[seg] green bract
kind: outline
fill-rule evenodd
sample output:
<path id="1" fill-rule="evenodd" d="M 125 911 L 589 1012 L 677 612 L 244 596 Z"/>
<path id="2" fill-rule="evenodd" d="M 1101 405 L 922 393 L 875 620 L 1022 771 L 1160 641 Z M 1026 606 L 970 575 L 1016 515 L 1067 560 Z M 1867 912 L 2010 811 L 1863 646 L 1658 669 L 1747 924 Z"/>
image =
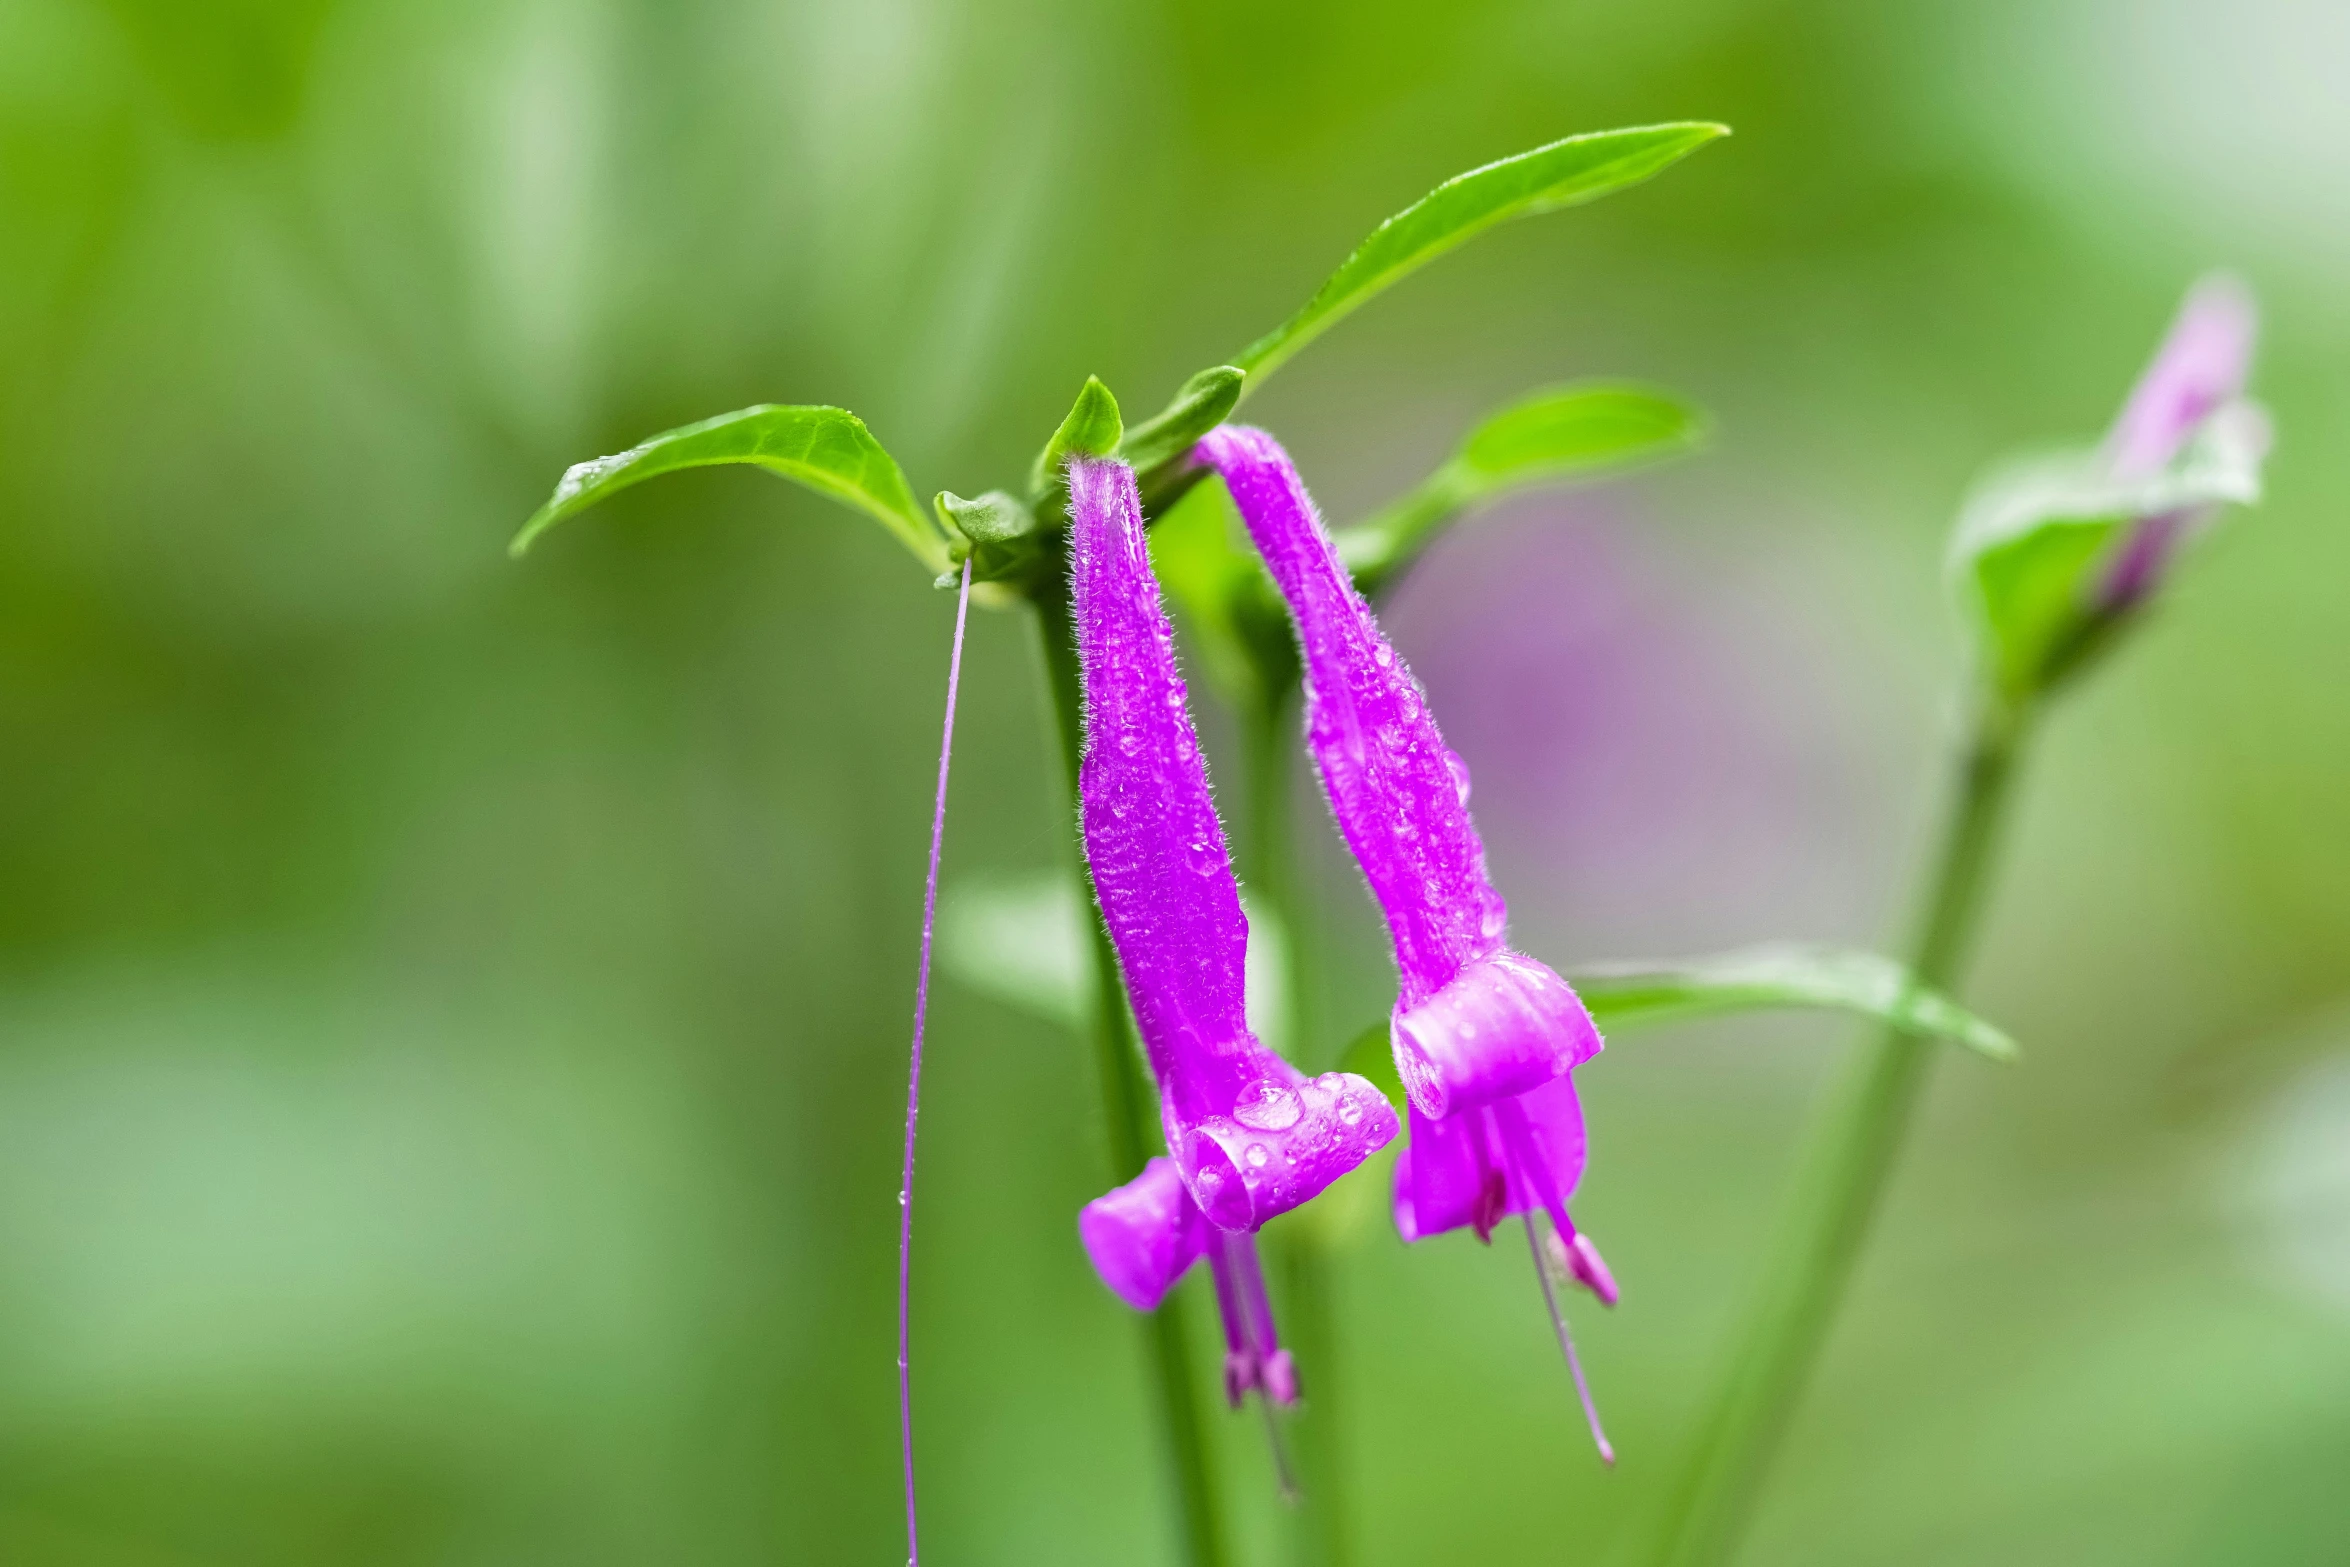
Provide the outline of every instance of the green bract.
<path id="1" fill-rule="evenodd" d="M 1194 445 L 1226 418 L 1241 398 L 1246 373 L 1232 366 L 1217 366 L 1197 373 L 1186 381 L 1164 411 L 1125 433 L 1117 453 L 1142 475 L 1186 457 Z"/>
<path id="2" fill-rule="evenodd" d="M 943 573 L 952 563 L 946 538 L 917 504 L 900 467 L 852 412 L 829 406 L 759 405 L 658 434 L 622 453 L 577 464 L 566 471 L 549 500 L 520 530 L 510 548 L 518 556 L 546 529 L 633 484 L 677 469 L 735 463 L 756 465 L 866 513 L 890 531 L 931 570 Z"/>
<path id="3" fill-rule="evenodd" d="M 1032 492 L 1041 496 L 1066 484 L 1061 469 L 1070 456 L 1107 457 L 1117 452 L 1123 431 L 1118 404 L 1108 389 L 1097 377 L 1089 377 L 1068 414 L 1032 464 L 1030 483 Z"/>
<path id="4" fill-rule="evenodd" d="M 1706 423 L 1700 411 L 1662 391 L 1630 385 L 1587 383 L 1540 389 L 1488 418 L 1468 435 L 1452 457 L 1417 488 L 1365 522 L 1334 534 L 1342 557 L 1365 594 L 1375 593 L 1466 509 L 1527 485 L 1602 477 L 1686 452 L 1703 438 Z"/>
<path id="5" fill-rule="evenodd" d="M 1575 136 L 1457 175 L 1375 229 L 1298 312 L 1238 354 L 1232 362 L 1249 374 L 1243 395 L 1310 341 L 1381 290 L 1420 265 L 1501 221 L 1587 202 L 1647 179 L 1703 144 L 1728 133 L 1725 125 L 1684 122 Z"/>
<path id="6" fill-rule="evenodd" d="M 2259 498 L 2268 424 L 2256 406 L 2240 402 L 2212 416 L 2170 468 L 2140 480 L 2115 480 L 2097 450 L 2065 452 L 2021 461 L 1994 471 L 1968 498 L 1953 536 L 1949 569 L 1978 641 L 1978 662 L 1997 696 L 2019 706 L 2077 668 L 2114 618 L 2097 603 L 2096 589 L 2124 530 L 2141 519 L 2202 512 L 2227 503 L 2252 503 Z"/>

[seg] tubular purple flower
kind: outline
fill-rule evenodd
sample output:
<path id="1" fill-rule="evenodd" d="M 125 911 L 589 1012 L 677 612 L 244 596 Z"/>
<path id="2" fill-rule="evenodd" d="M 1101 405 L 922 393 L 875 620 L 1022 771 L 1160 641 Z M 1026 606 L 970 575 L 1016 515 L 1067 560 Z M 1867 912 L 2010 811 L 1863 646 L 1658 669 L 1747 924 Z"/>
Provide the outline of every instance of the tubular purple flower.
<path id="1" fill-rule="evenodd" d="M 1392 934 L 1399 979 L 1390 1037 L 1411 1108 L 1411 1139 L 1396 1168 L 1395 1218 L 1406 1241 L 1466 1226 L 1485 1239 L 1505 1216 L 1524 1215 L 1542 1287 L 1588 1413 L 1591 1401 L 1552 1294 L 1550 1272 L 1531 1215 L 1547 1212 L 1567 1274 L 1614 1303 L 1614 1282 L 1566 1211 L 1586 1158 L 1581 1113 L 1568 1072 L 1600 1051 L 1602 1039 L 1572 988 L 1548 967 L 1506 946 L 1507 908 L 1488 876 L 1483 846 L 1468 812 L 1469 770 L 1444 743 L 1421 691 L 1352 582 L 1285 451 L 1262 430 L 1227 425 L 1203 439 L 1193 457 L 1221 476 L 1292 615 L 1302 653 L 1307 739 L 1342 834 L 1355 855 Z M 1592 1412 L 1594 1439 L 1613 1458 Z"/>
<path id="2" fill-rule="evenodd" d="M 1252 1236 L 1267 1219 L 1305 1202 L 1394 1137 L 1398 1118 L 1375 1086 L 1352 1074 L 1303 1075 L 1260 1043 L 1247 1026 L 1243 999 L 1247 925 L 1174 659 L 1172 636 L 1149 565 L 1134 476 L 1120 461 L 1076 457 L 1069 464 L 1074 607 L 1087 708 L 1079 800 L 1085 849 L 1099 903 L 1159 1090 L 1168 1159 L 1087 1208 L 1080 1231 L 1104 1280 L 1130 1304 L 1153 1303 L 1204 1250 L 1215 1266 L 1234 1360 L 1228 1361 L 1228 1392 L 1259 1386 L 1278 1402 L 1294 1395 L 1294 1380 L 1275 1341 Z"/>
<path id="3" fill-rule="evenodd" d="M 2116 480 L 2145 479 L 2161 472 L 2207 424 L 2239 402 L 2247 381 L 2258 333 L 2258 307 L 2247 288 L 2224 273 L 2200 280 L 2191 290 L 2150 366 L 2136 383 L 2105 443 L 2106 467 Z M 2135 606 L 2155 591 L 2180 543 L 2209 518 L 2210 507 L 2163 512 L 2137 519 L 2123 536 L 2093 593 L 2093 608 L 2112 616 Z"/>
<path id="4" fill-rule="evenodd" d="M 1156 1310 L 1166 1294 L 1204 1254 L 1210 1261 L 1227 1343 L 1224 1383 L 1228 1400 L 1236 1407 L 1251 1388 L 1261 1389 L 1273 1403 L 1295 1403 L 1299 1387 L 1290 1355 L 1281 1348 L 1251 1235 L 1220 1230 L 1208 1223 L 1190 1197 L 1172 1160 L 1157 1156 L 1136 1179 L 1085 1205 L 1079 1219 L 1080 1237 L 1100 1277 L 1119 1298 L 1138 1311 Z"/>

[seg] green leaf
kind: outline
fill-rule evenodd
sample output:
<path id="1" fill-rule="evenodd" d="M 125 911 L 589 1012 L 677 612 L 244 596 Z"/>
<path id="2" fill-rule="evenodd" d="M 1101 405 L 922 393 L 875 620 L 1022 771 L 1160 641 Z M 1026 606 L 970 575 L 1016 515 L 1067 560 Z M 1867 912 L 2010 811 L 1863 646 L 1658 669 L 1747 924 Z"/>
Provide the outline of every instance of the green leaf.
<path id="1" fill-rule="evenodd" d="M 1569 138 L 1457 175 L 1375 229 L 1297 313 L 1236 356 L 1232 362 L 1248 374 L 1244 395 L 1301 348 L 1382 289 L 1429 260 L 1506 220 L 1581 204 L 1643 181 L 1728 130 L 1721 125 L 1687 122 L 1588 134 Z"/>
<path id="2" fill-rule="evenodd" d="M 1141 475 L 1184 457 L 1199 440 L 1222 423 L 1239 401 L 1246 377 L 1243 371 L 1230 366 L 1218 366 L 1199 372 L 1188 379 L 1164 411 L 1125 433 L 1118 452 Z"/>
<path id="3" fill-rule="evenodd" d="M 1070 456 L 1106 457 L 1116 453 L 1123 433 L 1118 405 L 1107 387 L 1097 377 L 1089 377 L 1065 419 L 1034 462 L 1031 475 L 1031 492 L 1041 495 L 1064 488 L 1063 466 Z"/>
<path id="4" fill-rule="evenodd" d="M 692 467 L 737 463 L 761 467 L 866 513 L 894 534 L 933 572 L 944 572 L 951 563 L 946 539 L 916 503 L 900 467 L 852 412 L 829 406 L 758 405 L 659 434 L 622 453 L 578 464 L 566 471 L 548 502 L 523 526 L 510 547 L 517 557 L 545 530 L 625 488 L 661 474 Z"/>
<path id="5" fill-rule="evenodd" d="M 1695 408 L 1662 391 L 1638 386 L 1592 383 L 1542 389 L 1490 417 L 1463 442 L 1455 463 L 1480 496 L 1511 487 L 1616 471 L 1628 465 L 1688 450 L 1703 434 L 1704 418 Z"/>
<path id="6" fill-rule="evenodd" d="M 1453 456 L 1419 487 L 1372 518 L 1335 534 L 1338 550 L 1365 594 L 1375 593 L 1470 508 L 1530 485 L 1596 479 L 1689 452 L 1703 440 L 1707 423 L 1698 409 L 1660 390 L 1625 384 L 1584 383 L 1541 389 L 1489 417 L 1469 434 Z"/>
<path id="7" fill-rule="evenodd" d="M 2268 436 L 2266 418 L 2255 405 L 2240 401 L 2216 412 L 2173 466 L 2146 479 L 2116 480 L 2097 450 L 2064 452 L 2009 464 L 1979 483 L 1963 508 L 1951 545 L 1950 571 L 1978 638 L 1980 663 L 1997 693 L 2012 704 L 2027 700 L 2078 666 L 2102 627 L 2095 593 L 2122 534 L 2139 519 L 2258 501 Z"/>
<path id="8" fill-rule="evenodd" d="M 1708 957 L 1665 962 L 1597 965 L 1568 971 L 1567 976 L 1602 1032 L 1614 1034 L 1651 1025 L 1750 1011 L 1801 1008 L 1854 1012 L 1920 1036 L 1960 1043 L 1996 1061 L 2013 1062 L 2021 1054 L 2010 1036 L 1937 991 L 1915 985 L 1904 965 L 1865 951 L 1793 945 L 1769 945 Z M 1392 1059 L 1389 1022 L 1382 1020 L 1357 1035 L 1341 1054 L 1340 1068 L 1370 1079 L 1401 1111 L 1408 1101 Z"/>
<path id="9" fill-rule="evenodd" d="M 1816 1008 L 1856 1012 L 1915 1035 L 1957 1042 L 1995 1060 L 2012 1061 L 2020 1054 L 2012 1038 L 1940 992 L 1916 984 L 1904 965 L 1866 951 L 1799 945 L 1766 945 L 1715 956 L 1657 963 L 1608 964 L 1574 969 L 1565 974 L 1603 1031 L 1761 1009 Z"/>

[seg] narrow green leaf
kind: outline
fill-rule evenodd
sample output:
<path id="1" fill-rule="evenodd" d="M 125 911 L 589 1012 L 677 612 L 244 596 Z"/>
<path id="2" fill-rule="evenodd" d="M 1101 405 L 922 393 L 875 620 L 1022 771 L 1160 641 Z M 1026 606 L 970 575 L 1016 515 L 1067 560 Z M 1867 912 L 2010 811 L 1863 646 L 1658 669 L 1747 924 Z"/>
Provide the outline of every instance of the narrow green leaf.
<path id="1" fill-rule="evenodd" d="M 1584 383 L 1541 389 L 1489 417 L 1469 434 L 1454 455 L 1415 490 L 1363 523 L 1339 531 L 1334 542 L 1365 594 L 1375 593 L 1468 510 L 1530 485 L 1596 479 L 1689 452 L 1704 439 L 1706 419 L 1696 408 L 1660 390 L 1624 384 Z"/>
<path id="2" fill-rule="evenodd" d="M 2268 436 L 2266 418 L 2255 405 L 2243 401 L 2215 413 L 2176 464 L 2145 479 L 2116 481 L 2098 450 L 2072 451 L 2023 460 L 1995 471 L 1970 494 L 1953 536 L 1949 568 L 1981 644 L 1980 661 L 1997 691 L 2011 702 L 2027 699 L 2075 667 L 2093 629 L 2096 586 L 2123 531 L 2140 519 L 2258 501 Z"/>
<path id="3" fill-rule="evenodd" d="M 1866 951 L 1797 945 L 1769 945 L 1708 957 L 1651 964 L 1635 963 L 1599 965 L 1567 971 L 1567 977 L 1603 1031 L 1743 1011 L 1786 1008 L 1834 1009 L 1862 1014 L 1919 1036 L 1950 1040 L 1999 1061 L 2016 1060 L 2020 1051 L 2009 1036 L 1938 991 L 1917 985 L 1902 964 Z"/>
<path id="4" fill-rule="evenodd" d="M 1118 453 L 1143 476 L 1162 465 L 1183 458 L 1199 440 L 1222 423 L 1238 403 L 1246 377 L 1243 371 L 1230 366 L 1218 366 L 1199 372 L 1188 379 L 1165 410 L 1144 423 L 1125 432 Z"/>
<path id="5" fill-rule="evenodd" d="M 1806 1008 L 1855 1012 L 1922 1037 L 1954 1041 L 2002 1063 L 2019 1059 L 2020 1051 L 2008 1034 L 1970 1013 L 1942 993 L 1914 985 L 1904 965 L 1865 951 L 1774 944 L 1715 956 L 1653 964 L 1606 964 L 1568 971 L 1566 975 L 1601 1030 L 1612 1034 L 1656 1024 L 1759 1010 Z M 1408 1102 L 1392 1058 L 1389 1022 L 1382 1020 L 1357 1035 L 1341 1054 L 1340 1068 L 1371 1080 L 1401 1111 Z"/>
<path id="6" fill-rule="evenodd" d="M 638 482 L 683 468 L 739 463 L 761 467 L 863 512 L 887 528 L 934 572 L 947 569 L 950 552 L 938 529 L 917 505 L 899 466 L 852 412 L 829 406 L 758 405 L 659 434 L 622 453 L 578 464 L 567 470 L 547 503 L 521 528 L 510 548 L 519 557 L 547 528 Z"/>
<path id="7" fill-rule="evenodd" d="M 1485 492 L 1612 471 L 1690 448 L 1702 436 L 1704 421 L 1697 409 L 1660 390 L 1631 385 L 1588 383 L 1541 389 L 1494 415 L 1472 432 L 1460 449 L 1455 463 Z"/>
<path id="8" fill-rule="evenodd" d="M 1686 122 L 1574 136 L 1455 176 L 1375 229 L 1298 312 L 1232 360 L 1249 375 L 1243 395 L 1315 337 L 1384 288 L 1427 261 L 1503 221 L 1584 203 L 1645 180 L 1700 146 L 1727 133 L 1726 126 Z"/>
<path id="9" fill-rule="evenodd" d="M 1065 419 L 1036 459 L 1031 472 L 1031 491 L 1040 495 L 1063 486 L 1062 466 L 1070 456 L 1104 457 L 1116 453 L 1123 433 L 1118 404 L 1108 388 L 1097 377 L 1089 377 Z"/>

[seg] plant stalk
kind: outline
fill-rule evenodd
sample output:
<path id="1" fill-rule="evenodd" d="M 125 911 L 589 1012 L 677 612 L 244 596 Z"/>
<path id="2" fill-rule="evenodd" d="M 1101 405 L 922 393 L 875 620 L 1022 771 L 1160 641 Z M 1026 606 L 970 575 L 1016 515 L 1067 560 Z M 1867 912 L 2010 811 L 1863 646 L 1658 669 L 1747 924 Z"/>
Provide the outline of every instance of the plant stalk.
<path id="1" fill-rule="evenodd" d="M 1155 1386 L 1163 1450 L 1176 1498 L 1183 1559 L 1191 1567 L 1224 1567 L 1227 1562 L 1220 1501 L 1206 1440 L 1191 1345 L 1184 1328 L 1178 1292 L 1142 1321 L 1144 1360 Z M 1115 953 L 1100 915 L 1081 852 L 1073 860 L 1079 899 L 1089 915 L 1094 1007 L 1089 1032 L 1095 1046 L 1114 1183 L 1123 1183 L 1140 1173 L 1150 1156 L 1153 1101 L 1128 1012 Z M 1067 575 L 1056 570 L 1033 593 L 1046 680 L 1073 810 L 1078 792 L 1083 745 L 1083 701 Z"/>
<path id="2" fill-rule="evenodd" d="M 1658 1567 L 1711 1567 L 1732 1557 L 1826 1338 L 1926 1082 L 1936 1045 L 1888 1028 L 1869 1039 L 1849 1064 L 1805 1148 L 1792 1197 L 1775 1232 L 1761 1285 L 1736 1340 L 1738 1350 L 1644 1559 Z M 2021 738 L 2017 721 L 2002 712 L 1979 713 L 1958 761 L 1952 797 L 1908 954 L 1918 983 L 1949 990 L 1963 964 L 1979 913 Z"/>
<path id="3" fill-rule="evenodd" d="M 1301 1369 L 1304 1402 L 1293 1424 L 1301 1494 L 1289 1522 L 1290 1552 L 1298 1567 L 1344 1567 L 1350 1556 L 1346 1527 L 1348 1512 L 1340 1426 L 1341 1397 L 1334 1282 L 1324 1226 L 1302 1218 L 1282 1228 L 1277 1238 L 1285 1323 Z M 1263 695 L 1244 712 L 1249 825 L 1247 886 L 1257 907 L 1279 921 L 1286 940 L 1285 1030 L 1292 1061 L 1310 1072 L 1323 1064 L 1309 1032 L 1318 975 L 1297 889 L 1292 803 L 1298 742 L 1293 723 L 1295 682 L 1265 678 Z"/>

